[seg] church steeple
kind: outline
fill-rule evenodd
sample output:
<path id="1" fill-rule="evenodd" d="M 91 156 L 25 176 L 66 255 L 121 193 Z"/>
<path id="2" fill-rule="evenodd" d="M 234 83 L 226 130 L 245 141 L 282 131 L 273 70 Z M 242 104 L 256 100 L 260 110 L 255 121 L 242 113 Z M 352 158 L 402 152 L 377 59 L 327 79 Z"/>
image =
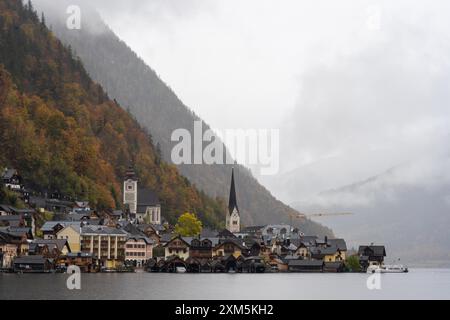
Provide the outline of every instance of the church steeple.
<path id="1" fill-rule="evenodd" d="M 230 189 L 229 204 L 229 213 L 232 214 L 232 212 L 236 209 L 238 212 L 239 210 L 237 204 L 236 190 L 235 187 L 234 171 L 234 167 L 233 166 L 232 172 L 231 185 Z"/>
<path id="2" fill-rule="evenodd" d="M 240 215 L 237 203 L 237 202 L 234 173 L 234 169 L 233 167 L 232 173 L 230 191 L 228 214 L 226 216 L 226 227 L 229 231 L 233 233 L 237 233 L 240 232 Z"/>

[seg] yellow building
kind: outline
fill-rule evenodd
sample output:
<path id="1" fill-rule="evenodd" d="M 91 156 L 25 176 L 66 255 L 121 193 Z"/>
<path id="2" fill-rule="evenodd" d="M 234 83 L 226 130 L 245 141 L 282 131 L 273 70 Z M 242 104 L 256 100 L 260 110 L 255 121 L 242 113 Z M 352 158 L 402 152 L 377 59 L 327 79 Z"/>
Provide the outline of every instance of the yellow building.
<path id="1" fill-rule="evenodd" d="M 214 247 L 213 252 L 213 256 L 216 257 L 221 257 L 231 255 L 235 257 L 236 259 L 240 256 L 243 255 L 244 247 L 236 241 L 229 239 L 228 239 L 221 243 L 220 243 Z"/>
<path id="2" fill-rule="evenodd" d="M 324 262 L 340 262 L 345 261 L 345 252 L 342 252 L 338 250 L 337 251 L 331 254 L 328 254 L 324 256 Z"/>
<path id="3" fill-rule="evenodd" d="M 78 228 L 72 225 L 70 225 L 60 230 L 57 234 L 57 239 L 62 239 L 67 240 L 71 249 L 72 253 L 77 253 L 81 251 L 81 231 L 79 227 Z"/>
<path id="4" fill-rule="evenodd" d="M 81 251 L 90 253 L 96 256 L 99 260 L 101 266 L 109 269 L 113 269 L 122 266 L 125 260 L 125 245 L 127 237 L 127 233 L 124 231 L 119 229 L 103 226 L 86 226 L 81 228 L 81 235 L 80 239 L 81 243 Z"/>
<path id="5" fill-rule="evenodd" d="M 189 257 L 189 254 L 190 244 L 185 241 L 182 237 L 178 236 L 170 241 L 166 244 L 164 245 L 165 249 L 165 256 L 166 260 L 169 257 L 173 256 L 177 256 L 182 259 L 186 261 Z"/>

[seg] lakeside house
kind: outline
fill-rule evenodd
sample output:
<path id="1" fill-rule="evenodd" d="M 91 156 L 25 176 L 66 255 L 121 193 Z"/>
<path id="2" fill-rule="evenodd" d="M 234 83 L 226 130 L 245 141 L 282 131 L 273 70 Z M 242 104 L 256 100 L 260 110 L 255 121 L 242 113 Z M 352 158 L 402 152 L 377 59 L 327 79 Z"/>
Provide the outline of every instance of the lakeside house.
<path id="1" fill-rule="evenodd" d="M 125 260 L 125 245 L 127 237 L 127 233 L 123 230 L 104 226 L 89 226 L 81 227 L 81 234 L 80 238 L 81 246 L 81 251 L 96 255 L 101 267 L 108 269 L 114 269 L 122 266 Z"/>
<path id="2" fill-rule="evenodd" d="M 381 265 L 384 263 L 384 259 L 386 256 L 386 250 L 384 246 L 374 245 L 364 245 L 359 247 L 358 252 L 358 256 L 360 264 L 360 265 L 364 271 L 367 270 L 368 266 L 372 265 L 373 264 Z"/>
<path id="3" fill-rule="evenodd" d="M 13 270 L 17 273 L 45 273 L 51 271 L 53 265 L 50 259 L 37 255 L 31 255 L 29 256 L 24 256 L 15 258 L 14 263 Z"/>
<path id="4" fill-rule="evenodd" d="M 150 239 L 145 236 L 135 235 L 129 235 L 125 244 L 125 262 L 131 264 L 135 267 L 139 268 L 144 267 L 147 262 L 148 261 L 153 258 L 153 249 L 154 241 Z"/>
<path id="5" fill-rule="evenodd" d="M 163 221 L 161 206 L 157 196 L 153 191 L 139 187 L 135 172 L 130 167 L 124 180 L 124 210 L 109 209 L 101 212 L 93 211 L 87 201 L 72 201 L 60 194 L 54 193 L 42 203 L 45 208 L 38 206 L 22 209 L 0 204 L 0 269 L 21 272 L 47 272 L 51 270 L 64 270 L 72 265 L 78 266 L 84 272 L 97 272 L 103 270 L 131 270 L 141 268 L 151 272 L 175 272 L 179 266 L 190 272 L 342 272 L 346 270 L 347 246 L 344 239 L 321 238 L 313 235 L 304 235 L 298 228 L 285 224 L 274 224 L 241 228 L 237 195 L 233 171 L 231 179 L 229 207 L 225 215 L 225 229 L 217 231 L 205 227 L 198 237 L 183 237 L 174 233 L 174 228 Z M 359 247 L 358 256 L 363 271 L 372 263 L 383 263 L 386 252 L 384 246 L 369 245 Z M 53 208 L 53 221 L 40 222 L 39 237 L 36 237 L 36 215 Z M 10 170 L 2 182 L 11 184 L 21 182 Z"/>

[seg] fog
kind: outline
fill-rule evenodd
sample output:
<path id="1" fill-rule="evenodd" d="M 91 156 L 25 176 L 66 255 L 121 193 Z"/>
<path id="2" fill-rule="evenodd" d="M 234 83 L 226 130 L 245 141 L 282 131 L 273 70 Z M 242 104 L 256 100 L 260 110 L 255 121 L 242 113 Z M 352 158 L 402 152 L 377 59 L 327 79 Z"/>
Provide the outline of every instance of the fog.
<path id="1" fill-rule="evenodd" d="M 276 195 L 288 202 L 329 189 L 366 179 L 399 165 L 444 152 L 449 135 L 449 89 L 450 25 L 448 1 L 307 1 L 287 0 L 282 2 L 271 0 L 189 0 L 115 1 L 98 0 L 90 2 L 114 31 L 168 83 L 185 103 L 215 128 L 279 128 L 281 132 L 280 175 L 259 178 Z M 295 194 L 284 188 L 288 179 L 296 178 Z M 417 160 L 418 165 L 439 166 L 441 162 Z M 34 0 L 38 6 L 54 7 L 49 0 Z M 307 173 L 315 166 L 313 177 Z"/>

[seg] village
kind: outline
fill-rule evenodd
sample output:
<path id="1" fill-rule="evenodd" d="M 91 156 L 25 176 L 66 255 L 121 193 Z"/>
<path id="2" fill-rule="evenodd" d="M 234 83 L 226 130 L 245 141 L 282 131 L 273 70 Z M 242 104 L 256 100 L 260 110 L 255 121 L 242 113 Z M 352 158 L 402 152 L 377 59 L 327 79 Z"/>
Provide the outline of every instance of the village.
<path id="1" fill-rule="evenodd" d="M 287 224 L 241 227 L 241 218 L 236 193 L 234 170 L 231 174 L 230 193 L 228 211 L 225 216 L 225 228 L 221 230 L 202 229 L 199 235 L 188 237 L 181 236 L 163 219 L 163 211 L 158 197 L 152 190 L 139 188 L 135 172 L 131 166 L 123 179 L 123 200 L 124 210 L 109 210 L 99 213 L 91 209 L 89 203 L 84 201 L 71 201 L 57 194 L 35 196 L 23 186 L 23 179 L 16 169 L 6 169 L 1 172 L 1 182 L 4 188 L 17 194 L 28 207 L 20 209 L 0 203 L 0 272 L 39 273 L 66 272 L 70 266 L 76 266 L 83 272 L 160 272 L 219 273 L 238 272 L 253 273 L 276 272 L 364 272 L 372 265 L 382 265 L 386 256 L 385 247 L 371 244 L 359 246 L 358 250 L 348 249 L 345 240 L 305 234 L 297 228 Z M 51 218 L 38 228 L 36 219 L 38 213 L 52 212 Z"/>

